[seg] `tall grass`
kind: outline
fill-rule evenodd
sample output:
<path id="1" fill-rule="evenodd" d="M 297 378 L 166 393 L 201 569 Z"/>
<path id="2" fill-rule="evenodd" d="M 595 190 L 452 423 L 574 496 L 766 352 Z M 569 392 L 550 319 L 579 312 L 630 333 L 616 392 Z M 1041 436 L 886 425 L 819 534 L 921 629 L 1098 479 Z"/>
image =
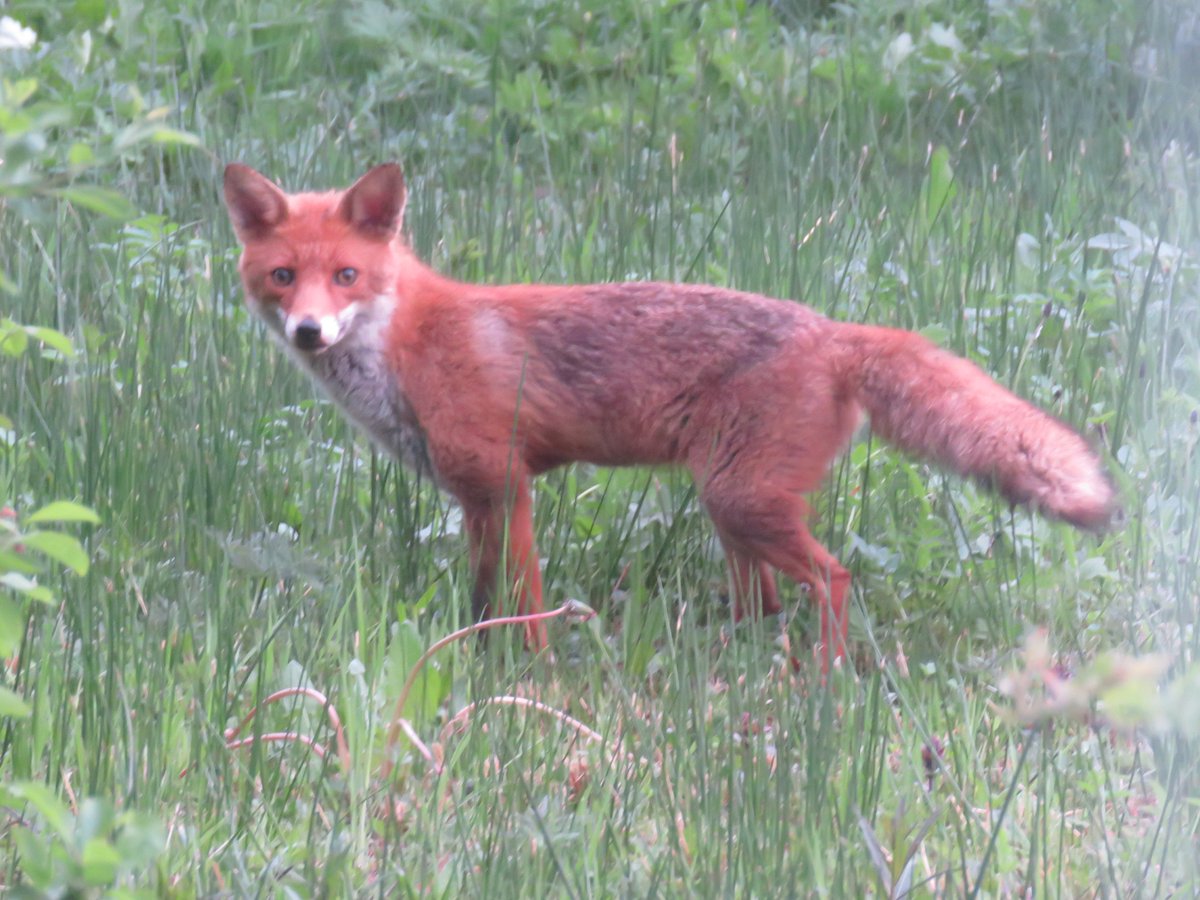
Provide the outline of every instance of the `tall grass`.
<path id="1" fill-rule="evenodd" d="M 307 8 L 265 0 L 175 0 L 137 11 L 112 3 L 106 19 L 25 1 L 11 7 L 58 54 L 90 37 L 101 119 L 130 82 L 204 146 L 143 148 L 103 170 L 141 215 L 117 226 L 66 204 L 0 211 L 5 273 L 17 284 L 3 316 L 63 329 L 79 351 L 71 363 L 29 354 L 0 362 L 1 406 L 15 433 L 0 446 L 0 501 L 22 512 L 55 497 L 94 507 L 104 524 L 86 532 L 89 573 L 51 578 L 60 603 L 31 609 L 5 681 L 33 707 L 28 719 L 7 719 L 0 757 L 3 783 L 45 782 L 78 817 L 59 828 L 14 792 L 4 832 L 4 885 L 133 885 L 150 894 L 831 895 L 1045 896 L 1186 894 L 1197 889 L 1196 716 L 1198 497 L 1197 102 L 1187 80 L 1182 5 L 744 4 L 340 3 Z M 582 599 L 600 612 L 589 625 L 554 626 L 555 657 L 528 658 L 514 634 L 444 650 L 427 669 L 406 715 L 445 765 L 440 774 L 406 742 L 381 782 L 392 707 L 421 650 L 468 619 L 469 577 L 457 508 L 354 433 L 246 316 L 236 280 L 237 249 L 217 192 L 222 163 L 236 158 L 294 189 L 344 185 L 373 162 L 401 159 L 409 182 L 408 228 L 414 248 L 440 270 L 471 281 L 674 279 L 715 283 L 804 301 L 836 317 L 919 329 L 1097 439 L 1127 505 L 1122 527 L 1098 539 L 1047 523 L 861 436 L 812 500 L 817 535 L 853 569 L 856 664 L 821 682 L 809 650 L 815 625 L 805 595 L 787 586 L 788 620 L 730 627 L 721 557 L 687 480 L 676 473 L 569 468 L 537 486 L 538 535 L 549 597 Z M 224 732 L 279 687 L 319 689 L 345 722 L 351 768 L 287 742 L 226 749 Z M 292 699 L 263 709 L 248 731 L 303 733 L 333 745 L 321 705 Z M 535 698 L 601 733 L 592 744 L 559 720 L 517 706 L 483 703 L 460 732 L 441 728 L 465 704 L 502 696 Z M 152 852 L 141 856 L 88 816 L 88 796 L 136 813 Z M 95 869 L 98 841 L 135 866 Z M 1141 671 L 1152 653 L 1166 661 L 1160 688 Z"/>

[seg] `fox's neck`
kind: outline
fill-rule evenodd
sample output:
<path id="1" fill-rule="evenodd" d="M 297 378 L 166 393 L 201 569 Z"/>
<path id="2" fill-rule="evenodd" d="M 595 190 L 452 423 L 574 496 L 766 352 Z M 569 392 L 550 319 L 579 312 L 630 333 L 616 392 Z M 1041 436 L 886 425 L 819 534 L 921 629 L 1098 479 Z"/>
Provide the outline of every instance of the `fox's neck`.
<path id="1" fill-rule="evenodd" d="M 434 300 L 454 297 L 461 293 L 461 285 L 453 279 L 444 276 L 418 258 L 412 250 L 398 239 L 394 249 L 396 264 L 396 296 L 402 300 L 412 298 L 429 298 Z"/>

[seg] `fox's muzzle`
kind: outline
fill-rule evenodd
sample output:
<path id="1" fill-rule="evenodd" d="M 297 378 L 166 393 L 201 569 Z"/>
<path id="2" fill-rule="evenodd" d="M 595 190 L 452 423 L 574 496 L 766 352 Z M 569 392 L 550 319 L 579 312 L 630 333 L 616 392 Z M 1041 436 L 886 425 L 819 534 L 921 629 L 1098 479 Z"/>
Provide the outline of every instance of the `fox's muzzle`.
<path id="1" fill-rule="evenodd" d="M 293 316 L 284 314 L 281 318 L 283 335 L 288 343 L 296 349 L 307 352 L 317 352 L 327 349 L 337 342 L 344 334 L 344 326 L 337 316 L 331 315 L 318 317 L 308 314 Z"/>
<path id="2" fill-rule="evenodd" d="M 321 325 L 314 317 L 305 317 L 296 325 L 291 340 L 298 349 L 307 350 L 319 350 L 324 344 Z"/>

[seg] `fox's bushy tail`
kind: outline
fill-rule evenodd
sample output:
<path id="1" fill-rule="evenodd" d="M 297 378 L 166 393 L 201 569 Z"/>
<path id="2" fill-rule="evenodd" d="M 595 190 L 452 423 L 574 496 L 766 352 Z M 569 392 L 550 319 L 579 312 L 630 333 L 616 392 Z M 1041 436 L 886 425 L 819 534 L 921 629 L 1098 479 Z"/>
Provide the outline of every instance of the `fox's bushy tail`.
<path id="1" fill-rule="evenodd" d="M 1011 502 L 1030 505 L 1048 515 L 1088 530 L 1100 530 L 1108 524 L 1114 511 L 1115 491 L 1102 462 L 1087 441 L 1071 428 L 1011 393 L 972 363 L 942 349 L 916 334 L 880 327 L 847 324 L 842 340 L 848 362 L 844 375 L 860 405 L 867 411 L 874 431 L 899 448 L 937 462 L 961 474 L 977 478 L 993 486 Z"/>

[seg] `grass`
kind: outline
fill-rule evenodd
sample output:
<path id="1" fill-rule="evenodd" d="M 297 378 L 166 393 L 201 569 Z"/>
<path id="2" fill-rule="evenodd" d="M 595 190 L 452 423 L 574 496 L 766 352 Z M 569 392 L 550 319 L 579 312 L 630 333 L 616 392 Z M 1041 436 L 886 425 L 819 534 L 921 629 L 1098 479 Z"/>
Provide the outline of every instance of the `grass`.
<path id="1" fill-rule="evenodd" d="M 306 9 L 267 0 L 174 0 L 137 12 L 117 4 L 12 4 L 49 51 L 37 68 L 42 96 L 72 109 L 79 135 L 119 133 L 134 86 L 201 146 L 150 143 L 111 152 L 92 179 L 125 195 L 138 215 L 118 222 L 62 200 L 0 207 L 6 318 L 65 331 L 78 352 L 0 359 L 0 410 L 13 421 L 0 446 L 0 502 L 22 515 L 57 497 L 93 507 L 103 524 L 78 528 L 93 563 L 84 576 L 43 574 L 59 602 L 25 607 L 4 683 L 28 702 L 29 716 L 4 720 L 0 773 L 8 797 L 0 883 L 34 890 L 132 888 L 150 895 L 801 895 L 1058 896 L 1185 895 L 1197 889 L 1196 664 L 1200 540 L 1197 103 L 1185 77 L 1189 34 L 1180 4 L 991 5 L 605 4 L 340 3 Z M 529 658 L 514 635 L 444 649 L 425 670 L 405 714 L 444 765 L 440 772 L 402 742 L 388 783 L 379 778 L 400 686 L 424 648 L 467 621 L 469 581 L 457 508 L 356 436 L 249 318 L 238 294 L 235 242 L 217 194 L 222 163 L 237 158 L 294 188 L 344 185 L 375 161 L 401 159 L 409 181 L 408 231 L 420 255 L 467 281 L 689 279 L 803 300 L 835 317 L 911 327 L 976 360 L 1006 385 L 1097 437 L 1127 504 L 1122 527 L 1098 539 L 1046 522 L 860 436 L 812 500 L 818 536 L 853 569 L 856 667 L 821 684 L 807 648 L 815 625 L 804 596 L 788 586 L 789 620 L 729 627 L 722 560 L 687 479 L 673 473 L 575 467 L 540 480 L 535 501 L 548 597 L 582 599 L 600 612 L 587 625 L 554 625 L 555 658 Z M 223 733 L 277 689 L 304 686 L 325 694 L 345 725 L 350 767 L 287 742 L 227 750 Z M 263 709 L 248 729 L 334 739 L 319 703 L 291 698 Z M 505 695 L 536 699 L 600 732 L 602 744 L 528 708 L 484 703 L 459 733 L 442 727 L 465 704 Z"/>

